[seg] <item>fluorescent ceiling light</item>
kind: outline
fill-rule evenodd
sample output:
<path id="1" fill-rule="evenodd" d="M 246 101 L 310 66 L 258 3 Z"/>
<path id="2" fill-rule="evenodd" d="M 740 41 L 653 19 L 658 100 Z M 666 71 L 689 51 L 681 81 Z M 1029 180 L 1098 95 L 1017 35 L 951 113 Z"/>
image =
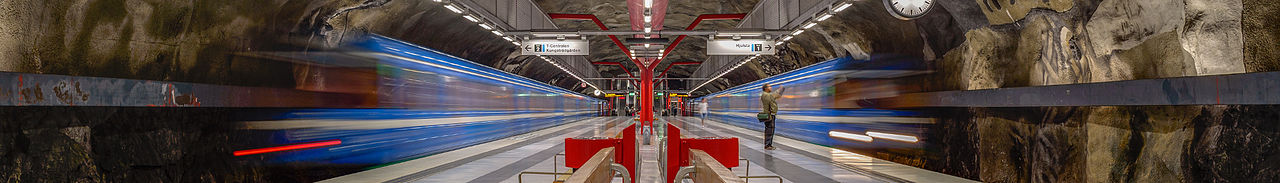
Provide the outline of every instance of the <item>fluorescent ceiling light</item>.
<path id="1" fill-rule="evenodd" d="M 793 38 L 793 36 L 787 36 L 783 38 L 783 41 L 787 41 Z"/>
<path id="2" fill-rule="evenodd" d="M 504 35 L 503 34 L 502 32 L 496 30 L 492 30 L 494 31 L 490 31 L 494 34 L 500 36 Z"/>
<path id="3" fill-rule="evenodd" d="M 823 21 L 833 16 L 832 14 L 826 14 L 824 15 L 823 15 L 816 20 L 818 21 Z"/>
<path id="4" fill-rule="evenodd" d="M 907 142 L 911 142 L 913 143 L 918 141 L 918 138 L 913 136 L 907 135 L 894 134 L 877 132 L 872 132 L 868 131 L 870 132 L 866 132 L 867 135 L 873 137 L 887 139 Z"/>
<path id="5" fill-rule="evenodd" d="M 802 29 L 794 31 L 791 35 L 798 35 L 804 32 L 804 31 L 805 30 Z"/>
<path id="6" fill-rule="evenodd" d="M 807 29 L 812 27 L 816 25 L 817 24 L 815 21 L 814 23 L 810 23 L 805 25 L 804 27 L 803 25 L 803 29 Z"/>
<path id="7" fill-rule="evenodd" d="M 838 6 L 832 11 L 837 12 L 839 12 L 844 10 L 851 6 L 851 4 L 849 3 L 845 3 Z"/>
<path id="8" fill-rule="evenodd" d="M 596 90 L 597 96 L 599 92 L 600 92 L 598 87 L 591 83 L 586 81 L 574 73 L 569 71 L 565 68 L 561 66 L 556 62 L 555 62 L 548 58 L 541 55 L 538 56 L 543 59 L 545 61 L 562 70 L 563 72 L 567 73 L 574 78 L 580 80 L 580 82 L 584 83 L 590 86 L 595 90 Z"/>
<path id="9" fill-rule="evenodd" d="M 741 62 L 735 66 L 723 72 L 722 72 L 709 80 L 705 81 L 701 84 L 690 90 L 689 91 L 690 93 L 699 89 L 712 81 L 714 81 L 719 78 L 728 73 L 747 63 L 753 59 L 755 57 L 751 57 L 753 58 L 745 59 Z"/>
<path id="10" fill-rule="evenodd" d="M 872 142 L 873 138 L 869 136 L 856 134 L 842 132 L 836 131 L 829 131 L 829 136 L 834 137 L 845 139 L 854 140 L 865 142 Z"/>
<path id="11" fill-rule="evenodd" d="M 776 42 L 775 45 L 780 45 L 786 43 L 782 41 L 778 41 L 780 42 Z"/>
<path id="12" fill-rule="evenodd" d="M 478 25 L 487 30 L 493 30 L 493 27 L 489 25 L 485 24 L 480 24 Z"/>
<path id="13" fill-rule="evenodd" d="M 502 38 L 508 41 L 514 41 L 512 38 L 508 37 L 504 37 Z"/>
<path id="14" fill-rule="evenodd" d="M 444 5 L 446 8 L 456 13 L 463 13 L 463 11 L 455 6 L 450 4 L 451 5 Z"/>
<path id="15" fill-rule="evenodd" d="M 652 17 L 647 15 L 643 17 L 645 23 L 650 23 L 652 21 Z"/>
<path id="16" fill-rule="evenodd" d="M 644 47 L 649 48 L 651 45 L 652 44 L 644 44 Z"/>
<path id="17" fill-rule="evenodd" d="M 645 8 L 651 8 L 653 3 L 653 0 L 644 0 L 644 4 L 643 4 Z"/>
<path id="18" fill-rule="evenodd" d="M 644 32 L 647 33 L 651 33 L 651 29 L 652 30 L 650 27 L 646 27 L 645 29 L 644 27 Z"/>
<path id="19" fill-rule="evenodd" d="M 514 45 L 520 46 L 521 44 L 517 42 L 514 41 L 510 42 Z"/>
<path id="20" fill-rule="evenodd" d="M 470 15 L 464 15 L 463 17 L 469 20 L 470 21 L 475 22 L 479 22 L 479 19 L 476 18 Z"/>

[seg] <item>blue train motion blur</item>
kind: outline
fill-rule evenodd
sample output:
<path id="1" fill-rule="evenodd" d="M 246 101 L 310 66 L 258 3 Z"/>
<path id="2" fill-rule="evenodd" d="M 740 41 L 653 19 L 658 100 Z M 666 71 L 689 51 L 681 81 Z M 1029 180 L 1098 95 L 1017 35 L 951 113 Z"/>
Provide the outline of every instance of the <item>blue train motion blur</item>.
<path id="1" fill-rule="evenodd" d="M 372 70 L 376 72 L 376 87 L 363 86 L 355 88 L 375 88 L 376 108 L 321 109 L 305 109 L 286 112 L 275 120 L 247 121 L 244 126 L 249 132 L 269 134 L 271 142 L 255 146 L 276 146 L 339 139 L 342 144 L 320 148 L 269 153 L 261 155 L 272 162 L 281 163 L 371 165 L 396 162 L 452 150 L 596 116 L 603 101 L 516 75 L 507 73 L 437 51 L 381 36 L 373 35 L 353 45 L 353 50 L 334 55 L 364 58 L 362 62 L 324 62 L 332 66 Z"/>
<path id="2" fill-rule="evenodd" d="M 876 109 L 863 101 L 870 99 L 892 97 L 901 92 L 902 84 L 894 79 L 928 73 L 920 60 L 905 57 L 877 55 L 865 60 L 856 60 L 849 57 L 839 58 L 818 63 L 806 67 L 707 95 L 693 100 L 708 102 L 709 118 L 745 128 L 763 131 L 765 125 L 756 119 L 756 113 L 761 111 L 760 95 L 764 84 L 771 84 L 775 91 L 780 87 L 787 88 L 782 99 L 778 100 L 779 112 L 776 122 L 775 134 L 821 145 L 851 149 L 877 149 L 892 148 L 919 149 L 924 147 L 923 140 L 926 127 L 935 121 L 916 111 Z"/>

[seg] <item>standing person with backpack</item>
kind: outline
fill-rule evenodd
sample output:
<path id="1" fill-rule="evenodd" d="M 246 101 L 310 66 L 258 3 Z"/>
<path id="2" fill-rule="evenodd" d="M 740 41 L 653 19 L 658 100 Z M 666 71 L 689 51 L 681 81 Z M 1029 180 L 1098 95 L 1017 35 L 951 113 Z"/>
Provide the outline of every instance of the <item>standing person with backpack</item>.
<path id="1" fill-rule="evenodd" d="M 770 84 L 765 83 L 762 87 L 763 92 L 760 99 L 762 103 L 762 110 L 757 117 L 765 126 L 764 137 L 765 141 L 765 145 L 764 149 L 768 150 L 772 150 L 776 149 L 772 145 L 775 127 L 775 122 L 778 109 L 776 100 L 781 97 L 786 88 L 781 87 L 775 93 L 771 88 Z"/>

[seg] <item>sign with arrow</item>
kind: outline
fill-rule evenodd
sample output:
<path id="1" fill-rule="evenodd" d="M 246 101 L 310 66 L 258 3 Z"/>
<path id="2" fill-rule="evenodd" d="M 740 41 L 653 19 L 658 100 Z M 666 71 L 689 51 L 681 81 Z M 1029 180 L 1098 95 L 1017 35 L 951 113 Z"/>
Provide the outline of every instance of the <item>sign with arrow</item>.
<path id="1" fill-rule="evenodd" d="M 558 39 L 535 39 L 531 40 L 526 40 L 521 43 L 522 55 L 589 55 L 589 42 L 585 40 L 575 39 L 566 39 L 562 40 Z"/>
<path id="2" fill-rule="evenodd" d="M 707 55 L 773 55 L 776 53 L 775 45 L 773 41 L 761 39 L 742 39 L 738 40 L 726 39 L 717 39 L 708 41 L 707 48 Z"/>

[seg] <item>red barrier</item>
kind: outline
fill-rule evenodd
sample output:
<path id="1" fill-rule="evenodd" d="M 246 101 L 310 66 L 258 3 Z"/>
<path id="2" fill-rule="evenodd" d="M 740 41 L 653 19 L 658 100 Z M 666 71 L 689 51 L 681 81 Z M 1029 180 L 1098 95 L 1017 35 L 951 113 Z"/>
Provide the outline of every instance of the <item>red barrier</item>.
<path id="1" fill-rule="evenodd" d="M 663 167 L 667 173 L 666 174 L 666 179 L 668 183 L 672 183 L 675 176 L 681 166 L 689 166 L 687 149 L 681 147 L 684 147 L 681 141 L 681 132 L 679 128 L 669 123 L 666 125 L 667 141 L 667 155 L 666 160 L 668 161 L 666 167 Z"/>
<path id="2" fill-rule="evenodd" d="M 696 149 L 704 151 L 710 155 L 726 168 L 730 168 L 737 167 L 739 164 L 738 158 L 739 154 L 738 147 L 738 139 L 731 137 L 702 137 L 698 138 L 693 138 L 681 139 L 688 148 L 683 151 L 686 152 L 690 149 Z"/>
<path id="3" fill-rule="evenodd" d="M 739 166 L 738 155 L 738 139 L 729 137 L 711 137 L 689 138 L 681 138 L 681 129 L 669 123 L 666 125 L 667 131 L 667 159 L 668 163 L 665 169 L 667 177 L 668 183 L 672 183 L 679 167 L 692 165 L 688 162 L 690 149 L 696 149 L 704 151 L 710 155 L 718 162 L 726 168 L 731 168 Z"/>
<path id="4" fill-rule="evenodd" d="M 597 152 L 602 149 L 610 147 L 617 147 L 621 141 L 620 139 L 596 137 L 589 138 L 565 138 L 565 166 L 572 168 L 579 168 L 591 158 Z"/>
<path id="5" fill-rule="evenodd" d="M 637 178 L 636 166 L 637 159 L 636 148 L 638 148 L 636 144 L 636 136 L 638 127 L 635 123 L 623 130 L 623 138 L 621 139 L 620 148 L 614 148 L 617 149 L 621 149 L 615 155 L 615 161 L 627 168 L 632 178 L 632 183 L 636 182 Z"/>
<path id="6" fill-rule="evenodd" d="M 667 160 L 672 162 L 668 162 L 667 167 L 663 167 L 667 173 L 667 180 L 671 183 L 679 167 L 691 165 L 688 161 L 689 155 L 689 149 L 698 149 L 706 152 L 722 165 L 727 168 L 738 167 L 738 138 L 713 137 L 693 138 L 681 138 L 681 129 L 671 124 L 667 124 Z M 636 177 L 635 163 L 637 159 L 636 153 L 636 136 L 638 128 L 638 124 L 633 124 L 623 130 L 622 139 L 612 138 L 565 138 L 565 166 L 573 168 L 581 168 L 598 150 L 610 147 L 616 147 L 614 162 L 621 164 L 627 168 L 631 177 Z"/>
<path id="7" fill-rule="evenodd" d="M 602 149 L 609 147 L 615 147 L 614 162 L 627 167 L 631 177 L 636 177 L 635 166 L 636 159 L 635 132 L 637 126 L 634 124 L 622 130 L 623 136 L 621 139 L 604 137 L 582 138 L 565 138 L 565 166 L 573 168 L 580 168 L 597 152 Z"/>

